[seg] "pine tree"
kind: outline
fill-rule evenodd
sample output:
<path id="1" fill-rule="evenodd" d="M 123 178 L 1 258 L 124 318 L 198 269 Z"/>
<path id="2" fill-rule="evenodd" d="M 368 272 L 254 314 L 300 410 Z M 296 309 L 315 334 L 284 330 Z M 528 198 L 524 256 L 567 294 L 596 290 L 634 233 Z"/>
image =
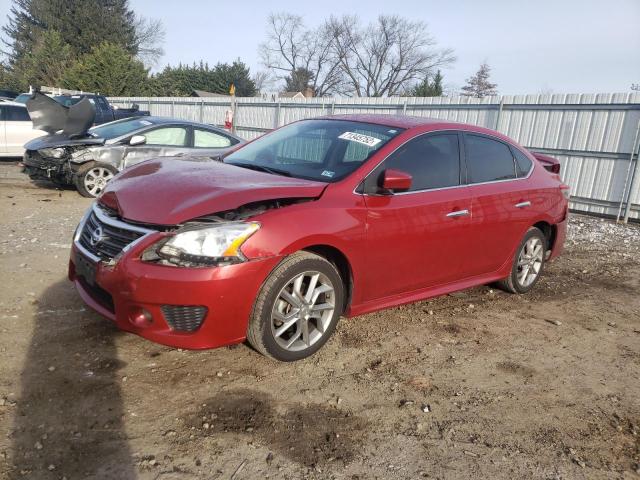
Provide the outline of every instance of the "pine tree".
<path id="1" fill-rule="evenodd" d="M 134 96 L 146 94 L 146 82 L 148 73 L 142 62 L 133 58 L 131 54 L 121 46 L 104 42 L 87 54 L 83 55 L 65 74 L 62 83 L 66 88 L 96 92 L 110 96 Z"/>
<path id="2" fill-rule="evenodd" d="M 238 59 L 231 64 L 225 63 L 218 63 L 213 69 L 207 64 L 202 62 L 188 66 L 180 64 L 176 67 L 166 66 L 163 71 L 152 76 L 150 80 L 150 93 L 159 96 L 184 96 L 189 95 L 195 90 L 202 90 L 214 93 L 228 94 L 231 84 L 235 84 L 236 96 L 254 96 L 256 91 L 255 84 L 251 78 L 249 68 Z"/>
<path id="3" fill-rule="evenodd" d="M 474 76 L 468 78 L 466 85 L 462 87 L 461 95 L 480 98 L 497 94 L 497 89 L 496 91 L 497 84 L 489 82 L 490 70 L 491 70 L 488 64 L 484 62 Z"/>
<path id="4" fill-rule="evenodd" d="M 306 89 L 312 85 L 314 77 L 314 74 L 310 71 L 304 68 L 298 68 L 285 78 L 285 91 L 290 92 L 302 92 L 304 93 Z"/>
<path id="5" fill-rule="evenodd" d="M 129 7 L 128 0 L 14 0 L 7 23 L 2 29 L 8 38 L 3 41 L 8 48 L 8 65 L 12 68 L 20 63 L 24 57 L 31 53 L 45 32 L 53 31 L 58 32 L 64 44 L 69 45 L 74 55 L 80 55 L 88 53 L 95 47 L 105 41 L 120 46 L 133 56 L 137 53 L 139 40 L 135 33 L 136 18 L 134 13 Z"/>
<path id="6" fill-rule="evenodd" d="M 431 82 L 428 76 L 420 83 L 414 87 L 412 91 L 410 92 L 410 96 L 421 97 L 435 97 L 443 95 L 443 85 L 442 87 L 443 76 L 439 69 Z"/>
<path id="7" fill-rule="evenodd" d="M 21 58 L 19 63 L 13 70 L 19 74 L 17 76 L 20 80 L 20 86 L 19 90 L 24 90 L 28 89 L 29 85 L 40 86 L 44 85 L 51 86 L 60 85 L 63 77 L 67 69 L 72 65 L 74 58 L 70 46 L 64 43 L 59 33 L 55 31 L 46 31 L 35 43 L 32 51 L 28 52 Z"/>

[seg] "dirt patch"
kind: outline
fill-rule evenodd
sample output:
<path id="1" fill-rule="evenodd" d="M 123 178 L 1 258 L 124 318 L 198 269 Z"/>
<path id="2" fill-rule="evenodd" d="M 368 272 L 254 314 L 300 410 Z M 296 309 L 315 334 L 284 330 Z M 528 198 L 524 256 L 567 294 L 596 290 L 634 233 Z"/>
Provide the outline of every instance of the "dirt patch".
<path id="1" fill-rule="evenodd" d="M 527 295 L 509 295 L 488 285 L 444 297 L 341 321 L 334 337 L 314 357 L 291 365 L 270 361 L 244 345 L 208 351 L 187 351 L 164 347 L 116 330 L 108 321 L 88 310 L 66 279 L 69 242 L 77 222 L 90 203 L 72 191 L 37 188 L 25 180 L 14 164 L 0 166 L 0 335 L 0 479 L 133 479 L 152 480 L 284 478 L 337 479 L 495 478 L 578 479 L 638 478 L 640 463 L 640 228 L 576 215 L 571 218 L 565 255 L 548 266 L 536 288 Z"/>
<path id="2" fill-rule="evenodd" d="M 330 462 L 349 463 L 365 441 L 363 433 L 365 422 L 349 413 L 323 404 L 296 404 L 283 409 L 280 402 L 274 402 L 269 395 L 253 390 L 232 390 L 208 399 L 195 415 L 186 419 L 185 424 L 201 436 L 217 435 L 223 433 L 245 435 L 263 443 L 269 448 L 297 463 L 310 467 L 322 466 Z M 277 411 L 274 407 L 280 404 Z"/>

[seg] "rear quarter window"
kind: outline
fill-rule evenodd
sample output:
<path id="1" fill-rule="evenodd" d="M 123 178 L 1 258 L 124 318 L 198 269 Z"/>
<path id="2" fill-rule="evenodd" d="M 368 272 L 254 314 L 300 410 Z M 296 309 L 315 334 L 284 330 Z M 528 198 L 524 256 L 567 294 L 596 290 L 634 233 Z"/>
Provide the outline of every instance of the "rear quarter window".
<path id="1" fill-rule="evenodd" d="M 468 183 L 482 183 L 516 178 L 516 171 L 514 159 L 509 146 L 502 142 L 488 137 L 470 134 L 465 134 L 465 144 L 467 165 Z"/>
<path id="2" fill-rule="evenodd" d="M 512 146 L 512 151 L 516 162 L 516 166 L 518 177 L 524 177 L 528 175 L 531 169 L 533 164 L 531 160 L 522 152 L 518 149 Z"/>

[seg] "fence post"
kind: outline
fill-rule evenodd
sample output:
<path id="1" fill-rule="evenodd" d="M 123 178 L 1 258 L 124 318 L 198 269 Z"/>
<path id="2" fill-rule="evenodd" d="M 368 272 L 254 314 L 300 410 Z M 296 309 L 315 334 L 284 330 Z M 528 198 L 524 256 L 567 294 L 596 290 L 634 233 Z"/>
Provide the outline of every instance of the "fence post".
<path id="1" fill-rule="evenodd" d="M 203 113 L 204 107 L 204 100 L 201 100 L 200 106 L 199 119 L 200 123 L 204 123 L 204 111 Z"/>
<path id="2" fill-rule="evenodd" d="M 405 98 L 403 106 L 403 115 L 406 115 L 407 107 L 407 99 Z"/>
<path id="3" fill-rule="evenodd" d="M 172 100 L 171 103 L 171 117 L 174 117 L 175 104 L 175 100 Z"/>
<path id="4" fill-rule="evenodd" d="M 630 183 L 629 190 L 627 194 L 623 223 L 627 224 L 630 214 L 632 202 L 632 195 L 634 191 L 637 181 L 638 177 L 638 163 L 640 152 L 640 145 L 635 145 L 631 153 L 630 159 L 632 162 L 634 153 L 636 154 L 636 159 L 635 164 L 631 178 Z M 640 129 L 640 123 L 639 126 Z"/>
<path id="5" fill-rule="evenodd" d="M 275 129 L 279 127 L 280 121 L 281 102 L 279 100 L 278 102 L 275 111 L 274 117 L 273 128 Z"/>
<path id="6" fill-rule="evenodd" d="M 499 125 L 500 120 L 503 109 L 504 104 L 504 100 L 502 99 L 501 99 L 499 104 L 498 111 L 496 117 L 495 127 L 494 130 L 498 131 Z"/>
<path id="7" fill-rule="evenodd" d="M 640 134 L 640 122 L 639 120 L 635 136 L 633 142 L 629 159 L 629 164 L 625 178 L 625 180 L 622 191 L 616 222 L 619 222 L 622 212 L 623 205 L 625 202 L 626 193 L 629 182 L 629 177 L 632 171 L 633 165 L 633 159 L 636 148 L 638 142 L 638 138 Z M 629 199 L 631 194 L 632 188 L 630 188 L 629 195 Z M 635 169 L 633 169 L 634 174 L 635 176 Z M 631 182 L 633 184 L 633 177 Z M 626 208 L 625 210 L 625 216 L 626 214 Z"/>
<path id="8" fill-rule="evenodd" d="M 331 105 L 331 115 L 334 115 L 335 111 L 335 99 L 333 99 Z"/>

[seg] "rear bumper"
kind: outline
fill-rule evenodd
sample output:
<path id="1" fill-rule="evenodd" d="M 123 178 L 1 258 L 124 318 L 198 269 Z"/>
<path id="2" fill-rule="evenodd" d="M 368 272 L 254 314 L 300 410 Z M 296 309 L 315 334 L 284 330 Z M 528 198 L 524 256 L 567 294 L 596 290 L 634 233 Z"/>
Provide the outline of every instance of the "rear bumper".
<path id="1" fill-rule="evenodd" d="M 254 301 L 263 282 L 281 258 L 274 257 L 216 268 L 182 268 L 148 264 L 139 260 L 139 254 L 147 246 L 141 245 L 125 254 L 115 266 L 109 266 L 99 263 L 96 270 L 95 284 L 90 285 L 76 273 L 77 256 L 82 254 L 73 245 L 69 267 L 69 279 L 73 281 L 81 297 L 88 306 L 116 323 L 120 329 L 134 333 L 157 343 L 187 349 L 207 349 L 243 341 L 246 337 L 246 332 Z M 206 307 L 206 314 L 199 328 L 193 332 L 175 331 L 168 323 L 162 310 L 162 306 L 191 306 Z M 152 321 L 140 323 L 139 319 L 143 311 Z"/>

